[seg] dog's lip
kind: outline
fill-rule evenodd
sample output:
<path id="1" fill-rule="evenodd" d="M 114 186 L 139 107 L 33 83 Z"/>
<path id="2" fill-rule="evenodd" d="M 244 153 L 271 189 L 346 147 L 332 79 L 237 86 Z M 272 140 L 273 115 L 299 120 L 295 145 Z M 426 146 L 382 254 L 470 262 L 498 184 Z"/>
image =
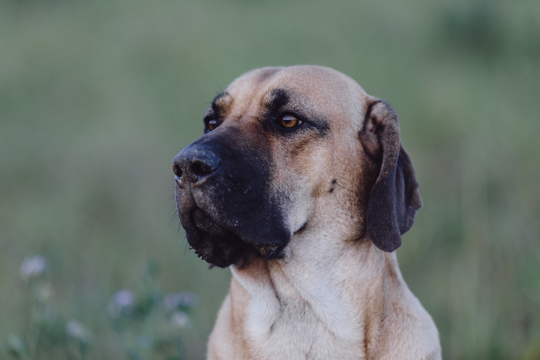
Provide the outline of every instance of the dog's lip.
<path id="1" fill-rule="evenodd" d="M 307 224 L 307 220 L 305 220 L 302 224 L 301 222 L 302 226 L 301 224 L 294 232 L 293 230 L 293 234 L 296 234 L 301 232 L 306 228 Z"/>
<path id="2" fill-rule="evenodd" d="M 271 260 L 275 259 L 280 258 L 284 246 L 277 244 L 258 244 L 248 240 L 244 238 L 237 233 L 234 228 L 228 227 L 226 228 L 235 236 L 245 244 L 251 248 L 262 258 L 266 260 Z M 207 230 L 200 227 L 190 216 L 192 225 L 194 226 L 197 231 L 208 234 Z M 204 212 L 209 218 L 213 220 L 212 216 L 205 212 L 201 208 L 196 206 L 191 211 L 192 213 L 197 210 Z M 194 249 L 198 256 L 206 260 L 204 257 L 199 255 L 197 249 Z"/>
<path id="3" fill-rule="evenodd" d="M 283 249 L 283 247 L 278 245 L 273 244 L 271 245 L 252 245 L 257 251 L 262 258 L 266 260 L 271 260 L 279 258 Z"/>

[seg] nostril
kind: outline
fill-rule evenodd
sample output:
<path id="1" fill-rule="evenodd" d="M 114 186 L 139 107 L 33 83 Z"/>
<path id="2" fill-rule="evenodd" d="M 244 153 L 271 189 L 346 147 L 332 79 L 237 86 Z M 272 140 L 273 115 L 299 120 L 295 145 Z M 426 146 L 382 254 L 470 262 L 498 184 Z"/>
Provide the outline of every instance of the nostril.
<path id="1" fill-rule="evenodd" d="M 175 165 L 173 165 L 173 170 L 174 174 L 178 177 L 181 177 L 182 175 L 182 171 L 180 167 L 181 166 Z"/>
<path id="2" fill-rule="evenodd" d="M 215 169 L 212 165 L 205 163 L 201 161 L 195 161 L 191 166 L 191 171 L 194 175 L 198 177 L 202 177 L 211 174 Z"/>

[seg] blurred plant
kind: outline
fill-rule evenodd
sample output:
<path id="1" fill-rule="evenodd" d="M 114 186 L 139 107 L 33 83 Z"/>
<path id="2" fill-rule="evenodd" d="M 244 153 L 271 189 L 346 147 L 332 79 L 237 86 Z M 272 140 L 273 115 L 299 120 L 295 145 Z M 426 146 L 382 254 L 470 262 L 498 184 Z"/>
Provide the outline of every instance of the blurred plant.
<path id="1" fill-rule="evenodd" d="M 11 335 L 8 340 L 8 354 L 16 358 L 26 358 L 27 356 L 27 349 L 26 345 L 22 339 L 14 335 Z"/>
<path id="2" fill-rule="evenodd" d="M 156 280 L 158 273 L 157 267 L 151 263 L 147 268 L 143 276 L 144 286 L 143 291 L 137 295 L 134 291 L 127 289 L 121 289 L 114 294 L 109 303 L 108 312 L 114 328 L 122 338 L 128 357 L 134 360 L 160 358 L 175 360 L 185 359 L 184 349 L 181 339 L 181 331 L 190 327 L 191 321 L 188 313 L 198 302 L 198 297 L 192 293 L 187 291 L 162 295 L 157 289 Z"/>
<path id="3" fill-rule="evenodd" d="M 132 311 L 136 301 L 135 294 L 130 290 L 126 289 L 122 289 L 116 292 L 109 303 L 108 310 L 109 316 L 114 319 L 120 319 L 124 315 L 128 315 Z"/>
<path id="4" fill-rule="evenodd" d="M 17 359 L 35 359 L 52 352 L 59 352 L 64 353 L 70 358 L 84 359 L 89 347 L 91 339 L 90 332 L 78 321 L 70 320 L 64 328 L 63 323 L 59 320 L 58 311 L 51 303 L 54 296 L 54 289 L 47 276 L 47 261 L 42 255 L 34 255 L 23 259 L 20 268 L 21 279 L 26 283 L 29 296 L 28 322 L 25 333 L 22 337 L 13 334 L 8 338 L 6 352 L 9 357 Z"/>
<path id="5" fill-rule="evenodd" d="M 163 304 L 166 309 L 173 310 L 178 310 L 176 309 L 184 310 L 197 305 L 198 303 L 198 299 L 197 295 L 191 292 L 187 291 L 181 291 L 183 292 L 167 294 L 163 299 Z"/>
<path id="6" fill-rule="evenodd" d="M 67 322 L 66 327 L 66 333 L 71 341 L 70 342 L 70 348 L 72 349 L 72 353 L 77 353 L 80 358 L 84 358 L 88 352 L 90 343 L 92 339 L 92 336 L 89 330 L 81 323 L 78 320 L 72 319 Z"/>
<path id="7" fill-rule="evenodd" d="M 35 255 L 33 256 L 24 258 L 21 264 L 20 270 L 21 278 L 25 281 L 30 281 L 35 279 L 39 279 L 40 277 L 44 276 L 46 268 L 46 261 L 44 257 L 40 255 Z"/>
<path id="8" fill-rule="evenodd" d="M 119 289 L 110 299 L 107 310 L 113 328 L 120 336 L 128 358 L 134 360 L 157 359 L 180 360 L 185 359 L 184 350 L 180 335 L 182 330 L 188 329 L 191 325 L 189 312 L 198 302 L 198 296 L 188 291 L 163 295 L 157 288 L 156 283 L 158 272 L 157 267 L 151 263 L 146 269 L 143 275 L 143 290 L 139 293 L 126 289 Z M 91 356 L 92 333 L 83 323 L 76 319 L 70 319 L 66 322 L 61 321 L 57 309 L 52 306 L 52 300 L 54 296 L 54 288 L 47 278 L 47 261 L 42 255 L 35 255 L 23 259 L 20 268 L 21 279 L 27 284 L 30 296 L 29 323 L 23 336 L 11 334 L 0 351 L 0 359 L 4 353 L 9 358 L 27 360 L 41 358 L 50 358 L 50 353 L 56 357 L 61 354 L 70 359 L 85 359 Z"/>

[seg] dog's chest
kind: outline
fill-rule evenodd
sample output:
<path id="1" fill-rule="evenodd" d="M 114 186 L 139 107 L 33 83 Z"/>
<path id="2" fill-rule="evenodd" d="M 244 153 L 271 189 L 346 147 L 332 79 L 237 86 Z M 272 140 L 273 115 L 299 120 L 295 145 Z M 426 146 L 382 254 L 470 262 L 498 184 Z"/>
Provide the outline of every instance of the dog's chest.
<path id="1" fill-rule="evenodd" d="M 313 360 L 334 358 L 339 359 L 363 359 L 364 351 L 360 340 L 362 336 L 354 326 L 347 306 L 339 296 L 339 290 L 323 286 L 324 278 L 320 278 L 318 282 L 310 282 L 294 284 L 284 279 L 274 279 L 272 291 L 253 291 L 252 300 L 246 313 L 246 330 L 249 346 L 257 359 L 306 359 Z M 306 283 L 317 284 L 317 288 L 310 288 Z"/>
<path id="2" fill-rule="evenodd" d="M 311 360 L 328 359 L 359 359 L 361 351 L 356 344 L 347 339 L 338 338 L 326 327 L 324 323 L 315 316 L 308 305 L 302 306 L 292 305 L 294 306 L 284 306 L 280 315 L 276 321 L 270 328 L 267 333 L 263 338 L 253 339 L 255 347 L 262 354 L 268 354 L 267 359 L 307 359 Z"/>

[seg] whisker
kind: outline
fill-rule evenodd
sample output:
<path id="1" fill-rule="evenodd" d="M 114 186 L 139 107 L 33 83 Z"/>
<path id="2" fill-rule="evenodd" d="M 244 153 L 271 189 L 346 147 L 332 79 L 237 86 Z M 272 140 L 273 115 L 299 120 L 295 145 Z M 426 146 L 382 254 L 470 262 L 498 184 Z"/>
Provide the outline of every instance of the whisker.
<path id="1" fill-rule="evenodd" d="M 181 228 L 181 224 L 179 221 L 177 231 L 177 236 L 180 232 Z M 184 234 L 184 238 L 187 240 L 185 237 L 185 236 Z"/>
<path id="2" fill-rule="evenodd" d="M 179 219 L 178 215 L 178 210 L 176 206 L 176 204 L 173 204 L 170 209 L 169 212 L 173 212 L 171 218 L 169 222 L 169 226 L 171 225 L 174 219 Z"/>
<path id="3" fill-rule="evenodd" d="M 218 94 L 223 92 L 223 90 L 221 86 L 219 84 L 215 78 L 213 80 L 216 85 L 220 90 L 218 93 L 215 94 L 218 95 Z"/>

